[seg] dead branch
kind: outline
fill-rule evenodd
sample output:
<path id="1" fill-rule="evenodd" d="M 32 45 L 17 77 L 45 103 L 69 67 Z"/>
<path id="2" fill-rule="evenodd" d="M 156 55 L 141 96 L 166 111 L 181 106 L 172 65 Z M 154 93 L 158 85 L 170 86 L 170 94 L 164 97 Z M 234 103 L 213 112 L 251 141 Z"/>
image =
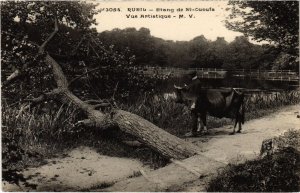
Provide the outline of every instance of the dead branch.
<path id="1" fill-rule="evenodd" d="M 69 86 L 71 86 L 73 83 L 87 74 L 89 74 L 90 73 L 101 69 L 101 67 L 97 67 L 97 68 L 92 69 L 88 71 L 87 71 L 84 73 L 73 79 L 69 82 Z"/>

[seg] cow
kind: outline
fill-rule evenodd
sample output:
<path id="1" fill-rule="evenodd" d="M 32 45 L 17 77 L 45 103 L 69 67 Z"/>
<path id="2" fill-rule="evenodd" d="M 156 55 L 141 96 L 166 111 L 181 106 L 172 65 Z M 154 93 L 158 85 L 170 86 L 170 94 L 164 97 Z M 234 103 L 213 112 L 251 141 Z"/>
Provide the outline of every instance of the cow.
<path id="1" fill-rule="evenodd" d="M 183 87 L 179 87 L 175 85 L 176 102 L 186 104 L 190 101 L 190 105 L 192 117 L 192 131 L 185 136 L 197 136 L 197 134 L 202 133 L 206 134 L 208 132 L 206 126 L 206 122 L 207 114 L 219 118 L 223 118 L 223 117 L 235 119 L 235 122 L 233 130 L 230 134 L 235 134 L 235 129 L 238 123 L 239 127 L 237 133 L 240 133 L 242 129 L 242 124 L 244 124 L 245 115 L 244 108 L 244 93 L 237 90 L 233 88 L 229 89 L 219 89 L 203 88 L 199 79 L 195 79 L 190 85 L 186 85 Z"/>

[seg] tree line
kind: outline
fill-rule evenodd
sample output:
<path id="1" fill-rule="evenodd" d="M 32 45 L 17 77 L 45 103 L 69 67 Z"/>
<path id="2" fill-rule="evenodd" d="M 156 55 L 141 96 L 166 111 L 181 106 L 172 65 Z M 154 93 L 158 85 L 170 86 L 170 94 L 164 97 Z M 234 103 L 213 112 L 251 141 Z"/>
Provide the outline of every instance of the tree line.
<path id="1" fill-rule="evenodd" d="M 166 40 L 152 36 L 149 29 L 145 28 L 135 29 L 137 28 L 127 28 L 125 29 L 114 29 L 110 31 L 104 31 L 98 35 L 99 39 L 107 46 L 111 45 L 117 50 L 128 50 L 135 58 L 135 65 L 140 66 L 151 66 L 193 68 L 214 68 L 235 69 L 239 68 L 250 69 L 296 69 L 297 63 L 294 56 L 271 45 L 267 44 L 263 45 L 252 44 L 247 37 L 243 36 L 236 37 L 232 42 L 227 42 L 224 37 L 219 37 L 214 41 L 206 39 L 204 35 L 198 36 L 189 41 L 174 41 Z"/>
<path id="2" fill-rule="evenodd" d="M 98 12 L 96 4 L 81 2 L 17 2 L 10 1 L 1 3 L 1 72 L 15 72 L 8 81 L 6 76 L 2 76 L 2 84 L 7 86 L 2 88 L 2 93 L 13 98 L 19 98 L 28 97 L 28 92 L 36 96 L 41 92 L 46 92 L 55 86 L 50 66 L 45 65 L 43 54 L 39 54 L 38 48 L 46 39 L 53 28 L 55 16 L 58 22 L 59 31 L 47 45 L 46 49 L 61 65 L 76 93 L 87 98 L 96 97 L 109 98 L 113 96 L 117 98 L 130 98 L 140 92 L 150 90 L 155 84 L 154 80 L 144 77 L 135 67 L 154 66 L 221 68 L 230 69 L 234 68 L 269 69 L 298 69 L 299 56 L 298 51 L 299 21 L 298 16 L 298 1 L 280 2 L 260 2 L 258 7 L 255 2 L 231 2 L 231 15 L 226 20 L 226 25 L 229 29 L 242 32 L 245 36 L 236 37 L 233 42 L 226 42 L 224 38 L 220 37 L 213 41 L 206 39 L 202 34 L 189 41 L 170 41 L 152 36 L 150 30 L 146 28 L 137 29 L 133 28 L 117 29 L 100 33 L 92 26 L 97 24 L 94 17 Z M 266 40 L 271 43 L 263 45 L 256 45 L 249 42 L 247 35 L 258 41 Z M 243 22 L 236 23 L 230 20 L 242 16 Z M 243 9 L 250 10 L 247 14 Z"/>

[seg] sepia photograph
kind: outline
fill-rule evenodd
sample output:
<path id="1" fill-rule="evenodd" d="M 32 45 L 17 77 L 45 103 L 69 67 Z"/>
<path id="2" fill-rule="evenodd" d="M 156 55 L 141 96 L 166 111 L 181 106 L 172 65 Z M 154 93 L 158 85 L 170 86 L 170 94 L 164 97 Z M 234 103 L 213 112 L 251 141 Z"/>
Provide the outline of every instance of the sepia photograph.
<path id="1" fill-rule="evenodd" d="M 127 0 L 11 1 L 2 0 L 0 4 L 1 16 L 1 136 L 2 192 L 300 192 L 300 122 L 299 1 L 163 0 Z"/>

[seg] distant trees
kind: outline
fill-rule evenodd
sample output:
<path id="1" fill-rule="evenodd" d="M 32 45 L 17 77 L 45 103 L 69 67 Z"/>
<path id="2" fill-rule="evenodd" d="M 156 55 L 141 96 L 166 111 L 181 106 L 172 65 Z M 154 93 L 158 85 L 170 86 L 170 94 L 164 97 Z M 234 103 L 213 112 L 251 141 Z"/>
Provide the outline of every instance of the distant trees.
<path id="1" fill-rule="evenodd" d="M 202 34 L 189 41 L 168 41 L 151 36 L 149 29 L 143 28 L 137 30 L 134 28 L 127 28 L 123 30 L 119 29 L 103 32 L 98 35 L 99 39 L 104 42 L 107 46 L 113 45 L 116 50 L 128 50 L 129 53 L 135 56 L 135 65 L 140 66 L 160 66 L 181 67 L 186 68 L 190 67 L 209 68 L 225 68 L 229 69 L 236 68 L 257 69 L 255 68 L 269 69 L 274 65 L 274 61 L 279 53 L 274 51 L 272 46 L 263 46 L 250 43 L 246 37 L 242 36 L 229 43 L 225 41 L 224 37 L 219 37 L 214 41 L 207 40 Z"/>
<path id="2" fill-rule="evenodd" d="M 239 37 L 236 37 L 235 40 L 228 45 L 226 54 L 224 57 L 224 63 L 223 67 L 226 68 L 246 68 L 244 69 L 258 68 L 259 66 L 260 59 L 263 54 L 263 49 L 260 45 L 255 45 L 249 42 L 248 39 L 243 36 Z"/>
<path id="3" fill-rule="evenodd" d="M 298 65 L 299 59 L 298 52 L 299 16 L 298 12 L 299 1 L 230 1 L 229 3 L 231 12 L 226 21 L 226 27 L 231 30 L 241 32 L 245 35 L 237 38 L 231 42 L 226 42 L 223 37 L 219 37 L 214 41 L 208 40 L 202 34 L 189 41 L 166 41 L 162 39 L 151 36 L 149 29 L 143 28 L 137 30 L 134 28 L 128 28 L 123 30 L 117 29 L 100 33 L 99 38 L 108 46 L 113 44 L 117 50 L 121 50 L 128 49 L 129 53 L 135 55 L 135 65 L 140 66 L 150 65 L 157 66 L 191 67 L 216 68 L 280 69 L 295 69 Z M 257 41 L 268 41 L 269 45 L 256 45 L 249 42 L 247 37 L 251 37 Z"/>

